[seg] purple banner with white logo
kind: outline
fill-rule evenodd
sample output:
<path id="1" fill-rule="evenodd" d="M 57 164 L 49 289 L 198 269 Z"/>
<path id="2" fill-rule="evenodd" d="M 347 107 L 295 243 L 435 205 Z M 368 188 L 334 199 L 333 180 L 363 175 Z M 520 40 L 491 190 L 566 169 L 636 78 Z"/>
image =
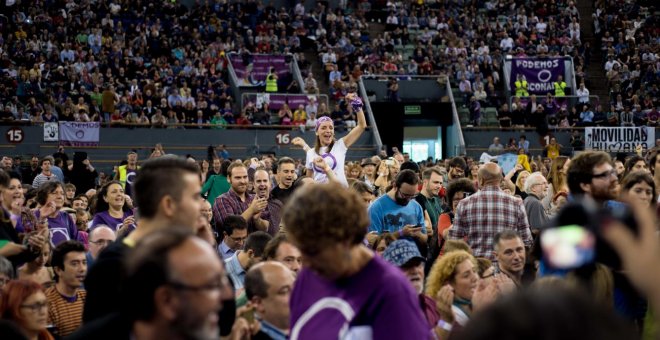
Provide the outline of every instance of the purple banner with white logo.
<path id="1" fill-rule="evenodd" d="M 513 94 L 516 90 L 515 83 L 519 75 L 524 76 L 527 82 L 527 90 L 530 94 L 545 95 L 549 92 L 554 93 L 553 83 L 557 80 L 557 76 L 562 75 L 563 78 L 565 74 L 564 59 L 560 58 L 512 58 L 511 64 L 510 87 Z"/>
<path id="2" fill-rule="evenodd" d="M 98 146 L 100 138 L 100 123 L 96 122 L 59 122 L 59 130 L 60 144 L 67 146 Z"/>
<path id="3" fill-rule="evenodd" d="M 281 78 L 290 74 L 290 67 L 286 60 L 286 56 L 282 55 L 263 55 L 257 54 L 244 58 L 243 56 L 236 54 L 232 54 L 229 59 L 234 69 L 236 76 L 239 80 L 239 86 L 243 87 L 254 86 L 265 86 L 265 80 L 271 66 L 275 69 L 275 73 Z"/>

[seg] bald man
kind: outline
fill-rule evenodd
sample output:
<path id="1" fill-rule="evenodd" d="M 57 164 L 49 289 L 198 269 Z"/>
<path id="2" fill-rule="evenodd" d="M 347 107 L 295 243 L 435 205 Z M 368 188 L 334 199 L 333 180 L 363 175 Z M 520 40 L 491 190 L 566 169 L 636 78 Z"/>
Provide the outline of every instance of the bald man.
<path id="1" fill-rule="evenodd" d="M 520 198 L 516 198 L 501 191 L 499 186 L 503 178 L 501 167 L 494 163 L 487 163 L 481 167 L 478 173 L 478 179 L 480 191 L 460 201 L 455 212 L 454 223 L 448 234 L 449 239 L 466 239 L 473 251 L 474 257 L 484 257 L 496 262 L 496 258 L 493 254 L 494 247 L 493 240 L 496 234 L 505 230 L 514 230 L 519 234 L 528 250 L 532 244 L 532 237 L 523 202 Z"/>
<path id="2" fill-rule="evenodd" d="M 293 272 L 281 263 L 273 261 L 268 261 L 257 264 L 249 270 L 246 276 L 245 282 L 246 296 L 253 305 L 259 321 L 261 325 L 259 334 L 254 337 L 256 339 L 262 338 L 275 339 L 284 339 L 288 337 L 290 325 L 290 313 L 289 302 L 295 279 Z"/>
<path id="3" fill-rule="evenodd" d="M 105 248 L 116 240 L 116 235 L 114 231 L 108 226 L 103 224 L 99 224 L 93 229 L 89 232 L 89 250 L 86 255 L 87 259 L 88 267 L 90 267 L 96 260 L 98 256 Z"/>

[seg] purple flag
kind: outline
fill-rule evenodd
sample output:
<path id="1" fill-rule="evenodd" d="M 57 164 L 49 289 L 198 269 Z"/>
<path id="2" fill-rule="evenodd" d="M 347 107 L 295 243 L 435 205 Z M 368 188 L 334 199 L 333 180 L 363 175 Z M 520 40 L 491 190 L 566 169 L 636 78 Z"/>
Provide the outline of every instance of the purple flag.
<path id="1" fill-rule="evenodd" d="M 557 80 L 558 75 L 564 76 L 564 58 L 513 58 L 511 63 L 510 86 L 511 91 L 515 94 L 515 85 L 518 75 L 524 76 L 528 83 L 527 89 L 530 94 L 545 95 L 549 92 L 554 93 L 553 83 Z"/>

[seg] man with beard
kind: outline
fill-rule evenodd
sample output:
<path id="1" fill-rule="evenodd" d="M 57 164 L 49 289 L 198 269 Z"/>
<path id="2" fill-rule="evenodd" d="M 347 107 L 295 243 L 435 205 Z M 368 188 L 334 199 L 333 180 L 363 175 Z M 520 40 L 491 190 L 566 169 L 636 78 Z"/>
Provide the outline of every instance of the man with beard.
<path id="1" fill-rule="evenodd" d="M 429 245 L 431 248 L 431 259 L 434 259 L 439 251 L 437 239 L 437 228 L 439 216 L 442 212 L 442 203 L 439 197 L 439 193 L 442 188 L 443 180 L 443 176 L 439 168 L 433 167 L 425 170 L 422 174 L 422 178 L 423 184 L 421 192 L 415 199 L 423 208 L 428 214 L 433 232 L 432 240 Z"/>
<path id="2" fill-rule="evenodd" d="M 158 231 L 143 238 L 127 257 L 126 274 L 120 297 L 121 313 L 97 320 L 87 325 L 78 332 L 72 335 L 69 339 L 133 339 L 137 340 L 150 339 L 219 339 L 218 313 L 222 306 L 222 290 L 229 285 L 222 263 L 212 247 L 205 241 L 193 235 L 191 230 L 169 228 Z"/>
<path id="3" fill-rule="evenodd" d="M 440 319 L 435 300 L 424 293 L 425 269 L 425 260 L 414 243 L 408 240 L 397 240 L 390 244 L 385 250 L 382 257 L 387 261 L 400 268 L 411 283 L 418 296 L 420 307 L 426 318 L 431 329 L 434 328 Z"/>
<path id="4" fill-rule="evenodd" d="M 524 200 L 524 204 L 529 224 L 532 229 L 539 229 L 545 226 L 549 219 L 541 201 L 547 196 L 548 182 L 540 172 L 535 172 L 527 177 L 525 181 L 524 190 L 528 195 Z"/>
<path id="5" fill-rule="evenodd" d="M 588 196 L 595 200 L 600 206 L 604 206 L 608 201 L 616 198 L 617 192 L 618 181 L 616 169 L 613 168 L 611 157 L 607 153 L 600 151 L 585 151 L 572 159 L 567 174 L 567 180 L 569 189 L 572 195 L 577 196 Z"/>
<path id="6" fill-rule="evenodd" d="M 453 225 L 449 230 L 448 239 L 466 240 L 470 246 L 475 257 L 485 257 L 492 261 L 497 261 L 492 253 L 494 236 L 498 233 L 505 230 L 514 230 L 520 235 L 526 247 L 531 248 L 533 240 L 522 200 L 502 192 L 500 185 L 503 176 L 501 168 L 496 163 L 488 163 L 479 168 L 478 177 L 480 191 L 460 201 L 456 209 Z"/>
<path id="7" fill-rule="evenodd" d="M 296 179 L 296 168 L 295 161 L 288 157 L 283 157 L 278 160 L 276 175 L 277 186 L 271 190 L 271 197 L 280 201 L 285 204 L 294 189 L 293 184 Z"/>
<path id="8" fill-rule="evenodd" d="M 22 183 L 27 184 L 32 184 L 35 178 L 41 171 L 39 164 L 39 159 L 37 155 L 31 157 L 30 166 L 23 169 L 22 174 L 22 179 L 23 177 Z"/>
<path id="9" fill-rule="evenodd" d="M 229 216 L 236 215 L 240 215 L 248 222 L 248 234 L 258 230 L 264 231 L 268 230 L 269 222 L 261 218 L 261 214 L 268 205 L 268 196 L 261 197 L 248 193 L 248 172 L 246 167 L 243 163 L 235 162 L 230 165 L 227 172 L 231 189 L 217 198 L 213 207 L 214 219 L 216 223 L 216 230 L 223 230 L 223 226 L 224 220 Z"/>
<path id="10" fill-rule="evenodd" d="M 395 180 L 395 186 L 384 195 L 377 199 L 369 206 L 368 210 L 371 222 L 369 228 L 370 238 L 386 232 L 395 234 L 399 237 L 412 237 L 426 243 L 427 239 L 427 233 L 424 221 L 424 216 L 422 208 L 414 199 L 418 195 L 417 188 L 419 178 L 415 172 L 411 170 L 403 170 L 397 176 Z"/>
<path id="11" fill-rule="evenodd" d="M 465 161 L 462 157 L 453 157 L 449 162 L 448 167 L 449 165 L 448 180 L 449 183 L 457 179 L 466 177 L 465 172 L 467 165 Z"/>
<path id="12" fill-rule="evenodd" d="M 267 205 L 265 209 L 261 211 L 259 218 L 262 220 L 266 227 L 266 231 L 272 236 L 274 236 L 278 233 L 281 217 L 282 202 L 276 199 L 271 196 L 271 182 L 269 173 L 263 169 L 258 169 L 254 174 L 254 181 L 253 186 L 255 194 L 257 198 L 267 198 Z"/>
<path id="13" fill-rule="evenodd" d="M 524 270 L 526 258 L 526 253 L 524 244 L 518 233 L 512 230 L 505 230 L 495 235 L 493 242 L 494 242 L 493 256 L 498 260 L 493 266 L 495 274 L 501 273 L 507 276 L 519 287 L 521 286 Z"/>

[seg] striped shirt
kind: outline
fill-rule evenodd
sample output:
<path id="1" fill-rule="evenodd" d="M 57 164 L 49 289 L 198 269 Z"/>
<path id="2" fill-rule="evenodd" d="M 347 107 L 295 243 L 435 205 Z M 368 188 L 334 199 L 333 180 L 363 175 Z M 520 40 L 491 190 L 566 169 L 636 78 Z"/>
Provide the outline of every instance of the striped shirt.
<path id="1" fill-rule="evenodd" d="M 51 173 L 51 175 L 47 176 L 42 173 L 41 173 L 35 177 L 33 181 L 32 186 L 33 188 L 37 189 L 43 184 L 50 181 L 59 181 L 59 179 L 55 174 Z"/>
<path id="2" fill-rule="evenodd" d="M 69 335 L 79 328 L 82 324 L 82 317 L 84 305 L 86 297 L 86 291 L 82 289 L 76 290 L 76 294 L 75 301 L 70 302 L 71 299 L 65 298 L 57 291 L 55 286 L 52 286 L 45 291 L 47 299 L 48 307 L 48 323 L 56 327 L 57 333 L 60 337 L 65 337 Z"/>
<path id="3" fill-rule="evenodd" d="M 232 281 L 234 285 L 234 289 L 238 290 L 243 288 L 246 274 L 245 269 L 241 265 L 237 257 L 240 252 L 240 250 L 235 253 L 229 258 L 224 260 L 227 273 Z"/>
<path id="4" fill-rule="evenodd" d="M 470 246 L 475 257 L 485 257 L 492 261 L 496 260 L 492 253 L 494 248 L 493 239 L 496 234 L 507 229 L 517 231 L 526 247 L 530 248 L 533 242 L 524 206 L 522 200 L 503 192 L 496 186 L 486 186 L 477 193 L 459 202 L 455 214 L 453 226 L 449 232 L 448 238 L 465 240 Z"/>

